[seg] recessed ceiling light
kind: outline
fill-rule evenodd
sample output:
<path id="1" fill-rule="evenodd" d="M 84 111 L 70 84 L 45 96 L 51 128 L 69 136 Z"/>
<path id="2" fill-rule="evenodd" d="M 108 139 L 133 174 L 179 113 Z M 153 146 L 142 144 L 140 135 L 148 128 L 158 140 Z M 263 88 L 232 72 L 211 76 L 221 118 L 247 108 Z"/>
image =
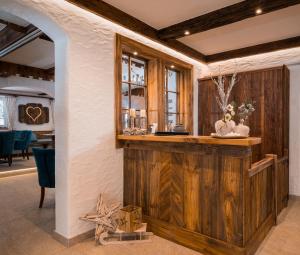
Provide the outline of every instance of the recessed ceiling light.
<path id="1" fill-rule="evenodd" d="M 262 9 L 261 8 L 257 8 L 256 11 L 256 13 L 257 15 L 262 14 Z"/>
<path id="2" fill-rule="evenodd" d="M 184 33 L 184 35 L 190 35 L 190 33 L 187 29 Z"/>
<path id="3" fill-rule="evenodd" d="M 135 56 L 138 55 L 138 52 L 134 51 L 133 53 Z"/>
<path id="4" fill-rule="evenodd" d="M 173 65 L 171 65 L 172 70 L 174 68 L 176 67 Z"/>

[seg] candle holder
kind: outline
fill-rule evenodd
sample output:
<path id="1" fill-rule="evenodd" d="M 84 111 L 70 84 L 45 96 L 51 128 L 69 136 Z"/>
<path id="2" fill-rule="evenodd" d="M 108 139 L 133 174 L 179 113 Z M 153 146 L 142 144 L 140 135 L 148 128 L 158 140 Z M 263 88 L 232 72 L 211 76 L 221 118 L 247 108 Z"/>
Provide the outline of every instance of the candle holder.
<path id="1" fill-rule="evenodd" d="M 135 117 L 131 116 L 130 117 L 130 127 L 131 129 L 135 128 Z"/>
<path id="2" fill-rule="evenodd" d="M 147 129 L 147 121 L 146 117 L 141 117 L 140 120 L 140 128 L 143 129 Z"/>
<path id="3" fill-rule="evenodd" d="M 123 113 L 122 117 L 123 129 L 125 129 L 129 128 L 129 124 L 130 120 L 129 118 L 129 114 L 130 113 L 126 112 L 124 113 Z"/>

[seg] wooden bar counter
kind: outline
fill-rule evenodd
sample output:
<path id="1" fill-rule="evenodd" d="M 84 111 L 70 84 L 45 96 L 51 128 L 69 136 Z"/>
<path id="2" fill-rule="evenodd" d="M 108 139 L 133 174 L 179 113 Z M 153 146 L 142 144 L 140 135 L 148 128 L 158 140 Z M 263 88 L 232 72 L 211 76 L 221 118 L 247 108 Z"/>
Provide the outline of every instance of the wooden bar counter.
<path id="1" fill-rule="evenodd" d="M 124 147 L 124 205 L 132 204 L 142 207 L 144 221 L 148 223 L 149 229 L 157 235 L 206 254 L 253 254 L 276 221 L 276 189 L 275 180 L 276 176 L 275 167 L 276 156 L 268 155 L 262 161 L 251 164 L 252 146 L 259 146 L 261 138 L 237 139 L 215 139 L 210 137 L 192 136 L 127 136 L 119 135 L 118 139 Z"/>

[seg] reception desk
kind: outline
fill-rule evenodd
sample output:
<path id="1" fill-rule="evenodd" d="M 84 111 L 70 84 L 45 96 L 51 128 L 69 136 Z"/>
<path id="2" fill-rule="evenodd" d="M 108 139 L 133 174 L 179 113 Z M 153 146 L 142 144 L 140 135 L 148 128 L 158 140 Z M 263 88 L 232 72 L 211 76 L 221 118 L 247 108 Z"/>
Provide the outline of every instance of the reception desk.
<path id="1" fill-rule="evenodd" d="M 219 139 L 203 136 L 129 136 L 119 135 L 118 140 L 122 143 L 124 150 L 124 205 L 132 204 L 142 207 L 144 221 L 148 223 L 149 230 L 157 235 L 206 254 L 253 254 L 276 221 L 276 155 L 268 155 L 260 161 L 253 164 L 251 159 L 253 146 L 259 146 L 261 138 L 233 139 Z"/>

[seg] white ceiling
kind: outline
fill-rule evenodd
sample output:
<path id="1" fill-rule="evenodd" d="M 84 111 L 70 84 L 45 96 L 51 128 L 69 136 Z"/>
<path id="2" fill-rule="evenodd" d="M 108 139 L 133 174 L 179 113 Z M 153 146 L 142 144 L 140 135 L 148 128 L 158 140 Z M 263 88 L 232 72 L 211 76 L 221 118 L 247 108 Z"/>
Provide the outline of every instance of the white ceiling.
<path id="1" fill-rule="evenodd" d="M 20 26 L 25 26 L 23 27 L 30 25 L 28 24 L 31 24 L 26 21 L 18 17 L 6 12 L 0 10 L 0 19 L 16 24 Z"/>
<path id="2" fill-rule="evenodd" d="M 259 44 L 288 38 L 298 36 L 300 35 L 300 5 L 289 7 L 289 8 L 248 19 L 222 27 L 189 36 L 179 39 L 182 42 L 204 54 L 212 54 Z"/>
<path id="3" fill-rule="evenodd" d="M 152 0 L 148 1 L 136 0 L 103 0 L 106 2 L 134 17 L 140 20 L 157 29 L 160 29 L 194 17 L 234 4 L 243 1 L 239 0 Z"/>
<path id="4" fill-rule="evenodd" d="M 300 4 L 267 14 L 258 16 L 215 29 L 178 39 L 182 42 L 206 55 L 232 50 L 293 37 L 300 36 Z M 231 0 L 153 0 L 149 1 L 133 0 L 103 0 L 106 2 L 133 16 L 155 28 L 160 29 L 191 18 L 243 1 Z"/>
<path id="5" fill-rule="evenodd" d="M 35 39 L 35 40 L 16 50 L 1 59 L 3 61 L 29 66 L 45 69 L 46 69 L 50 68 L 54 66 L 54 43 L 45 40 L 39 39 Z"/>

